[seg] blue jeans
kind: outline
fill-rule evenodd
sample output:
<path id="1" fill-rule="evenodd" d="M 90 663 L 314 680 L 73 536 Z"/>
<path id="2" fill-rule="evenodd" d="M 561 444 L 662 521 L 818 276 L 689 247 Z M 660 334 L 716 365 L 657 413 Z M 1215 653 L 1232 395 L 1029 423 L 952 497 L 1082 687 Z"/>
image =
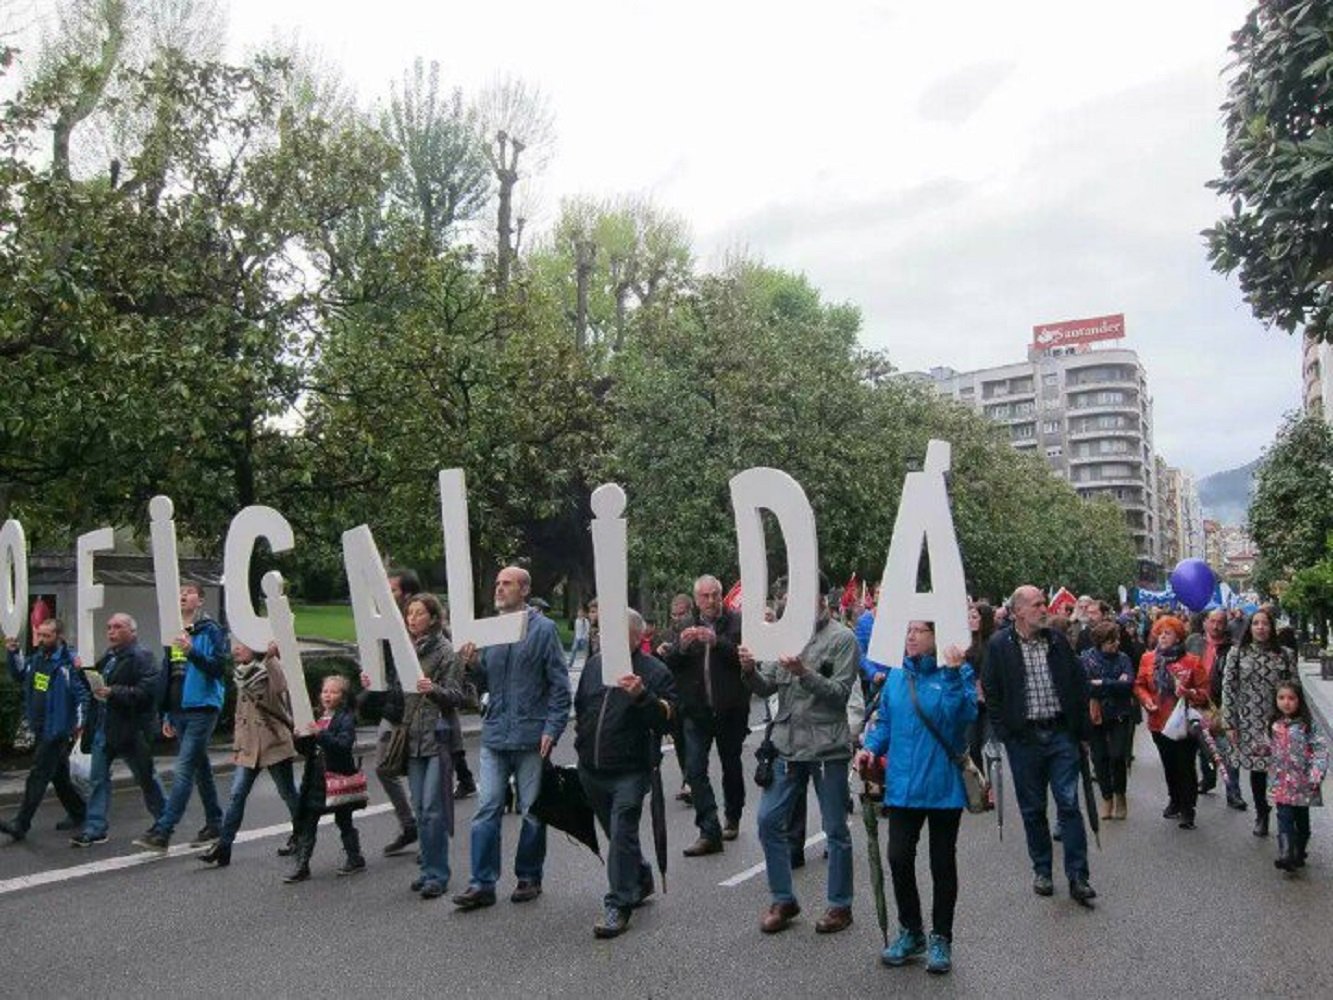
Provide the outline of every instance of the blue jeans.
<path id="1" fill-rule="evenodd" d="M 121 754 L 107 747 L 104 732 L 98 731 L 94 737 L 90 764 L 91 784 L 84 825 L 84 833 L 89 836 L 103 836 L 107 833 L 110 796 L 110 769 L 112 761 Z M 153 759 L 145 741 L 137 741 L 132 750 L 123 756 L 140 787 L 146 807 L 155 820 L 164 810 L 164 792 L 154 770 Z"/>
<path id="2" fill-rule="evenodd" d="M 263 769 L 237 766 L 234 771 L 228 806 L 221 824 L 219 844 L 228 848 L 234 841 L 243 820 L 246 801 L 258 776 Z M 268 770 L 295 824 L 299 805 L 299 794 L 294 782 L 292 759 L 269 765 Z"/>
<path id="3" fill-rule="evenodd" d="M 537 750 L 494 750 L 482 745 L 479 757 L 479 803 L 470 827 L 471 887 L 484 891 L 493 892 L 500 873 L 501 821 L 509 779 L 515 777 L 518 807 L 523 819 L 515 860 L 515 876 L 520 881 L 541 882 L 546 848 L 546 826 L 527 814 L 539 791 L 542 772 L 542 758 Z"/>
<path id="4" fill-rule="evenodd" d="M 788 840 L 788 828 L 792 818 L 793 804 L 808 778 L 813 781 L 820 808 L 823 829 L 827 838 L 828 854 L 827 898 L 829 907 L 848 907 L 852 904 L 853 888 L 851 839 L 847 823 L 848 783 L 848 758 L 819 762 L 790 762 L 779 757 L 774 763 L 773 782 L 763 791 L 758 814 L 758 834 L 764 851 L 769 889 L 774 903 L 796 902 L 792 887 L 791 846 Z"/>
<path id="5" fill-rule="evenodd" d="M 169 719 L 179 738 L 179 748 L 170 793 L 165 807 L 154 825 L 154 831 L 169 838 L 185 812 L 193 787 L 197 785 L 207 826 L 217 829 L 223 820 L 208 754 L 208 747 L 220 714 L 214 710 L 173 713 Z"/>
<path id="6" fill-rule="evenodd" d="M 420 874 L 423 880 L 437 882 L 446 888 L 451 874 L 449 860 L 449 839 L 445 821 L 445 790 L 441 772 L 441 761 L 438 754 L 427 756 L 409 757 L 407 761 L 407 777 L 420 840 Z"/>
<path id="7" fill-rule="evenodd" d="M 639 832 L 643 801 L 650 788 L 649 772 L 603 773 L 580 767 L 578 772 L 582 786 L 607 838 L 607 859 L 606 864 L 609 890 L 604 899 L 605 905 L 629 910 L 640 902 L 644 885 L 652 881 L 651 870 L 642 855 Z"/>
<path id="8" fill-rule="evenodd" d="M 1070 881 L 1089 878 L 1086 832 L 1079 804 L 1080 754 L 1078 742 L 1065 730 L 1030 728 L 1025 736 L 1006 738 L 1005 743 L 1017 799 L 1024 824 L 1029 855 L 1035 874 L 1050 876 L 1052 871 L 1053 851 L 1047 815 L 1047 788 L 1055 802 L 1061 833 L 1065 872 Z"/>

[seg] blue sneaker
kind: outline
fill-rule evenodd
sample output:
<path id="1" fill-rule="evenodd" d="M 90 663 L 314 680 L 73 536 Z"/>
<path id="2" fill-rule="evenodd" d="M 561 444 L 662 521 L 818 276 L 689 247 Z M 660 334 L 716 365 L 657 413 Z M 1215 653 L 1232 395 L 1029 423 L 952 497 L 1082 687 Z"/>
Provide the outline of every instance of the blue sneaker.
<path id="1" fill-rule="evenodd" d="M 926 972 L 942 975 L 951 971 L 951 942 L 940 935 L 932 933 L 929 938 L 928 960 L 926 966 Z"/>
<path id="2" fill-rule="evenodd" d="M 922 954 L 926 951 L 926 938 L 922 932 L 900 928 L 897 938 L 882 952 L 881 961 L 885 966 L 896 967 L 904 965 L 911 959 Z"/>

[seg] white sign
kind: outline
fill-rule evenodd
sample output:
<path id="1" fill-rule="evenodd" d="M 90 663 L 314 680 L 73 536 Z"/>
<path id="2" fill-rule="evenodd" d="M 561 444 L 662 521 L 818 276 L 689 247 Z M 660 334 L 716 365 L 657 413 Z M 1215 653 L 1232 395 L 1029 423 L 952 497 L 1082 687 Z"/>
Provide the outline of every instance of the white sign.
<path id="1" fill-rule="evenodd" d="M 796 479 L 778 469 L 756 467 L 732 477 L 730 487 L 736 526 L 741 583 L 742 641 L 756 659 L 772 661 L 780 657 L 800 655 L 815 630 L 819 592 L 818 551 L 815 515 L 806 495 Z M 773 623 L 764 621 L 765 604 L 769 589 L 767 555 L 761 509 L 768 509 L 775 515 L 786 546 L 788 590 L 783 615 Z"/>
<path id="2" fill-rule="evenodd" d="M 114 550 L 114 533 L 112 527 L 104 527 L 79 536 L 76 541 L 77 619 L 78 654 L 85 665 L 91 665 L 96 659 L 96 637 L 94 633 L 94 611 L 102 608 L 104 600 L 104 587 L 94 582 L 94 556 L 96 552 Z"/>
<path id="3" fill-rule="evenodd" d="M 601 630 L 600 651 L 602 684 L 613 687 L 618 679 L 632 672 L 632 652 L 629 645 L 628 610 L 627 521 L 622 517 L 627 499 L 624 490 L 617 484 L 602 484 L 591 494 L 590 503 L 595 517 L 591 526 L 599 623 Z"/>
<path id="4" fill-rule="evenodd" d="M 275 570 L 265 574 L 261 582 L 268 613 L 267 620 L 271 625 L 279 651 L 281 666 L 287 684 L 295 731 L 301 732 L 314 721 L 313 711 L 305 681 L 299 646 L 295 631 L 294 616 L 284 592 L 284 582 L 281 573 Z M 262 656 L 267 648 L 266 644 L 255 652 Z"/>
<path id="5" fill-rule="evenodd" d="M 386 684 L 382 642 L 389 642 L 398 678 L 406 691 L 414 690 L 417 681 L 422 676 L 416 650 L 397 606 L 371 531 L 367 524 L 345 531 L 342 537 L 344 561 L 348 582 L 362 670 L 371 677 L 372 687 L 383 689 Z"/>
<path id="6" fill-rule="evenodd" d="M 174 508 L 171 499 L 164 495 L 157 495 L 150 500 L 148 508 L 150 520 L 150 536 L 159 624 L 159 637 L 162 645 L 169 646 L 185 631 L 180 608 L 180 578 L 175 525 L 173 520 Z"/>
<path id="7" fill-rule="evenodd" d="M 290 551 L 294 546 L 294 536 L 290 524 L 280 512 L 268 506 L 252 505 L 243 509 L 232 519 L 224 546 L 224 572 L 226 616 L 231 633 L 244 645 L 261 654 L 276 637 L 271 619 L 258 614 L 251 600 L 249 585 L 250 565 L 255 544 L 261 538 L 267 540 L 270 550 L 275 553 Z"/>
<path id="8" fill-rule="evenodd" d="M 29 594 L 27 557 L 25 533 L 20 522 L 9 518 L 0 529 L 0 633 L 9 638 L 16 638 L 21 634 L 26 622 Z"/>
<path id="9" fill-rule="evenodd" d="M 473 580 L 465 476 L 462 469 L 447 469 L 439 472 L 439 484 L 452 643 L 456 649 L 468 643 L 479 649 L 491 646 L 506 645 L 521 641 L 526 635 L 528 617 L 526 608 L 485 619 L 476 619 L 473 595 Z"/>
<path id="10" fill-rule="evenodd" d="M 939 657 L 951 644 L 966 649 L 972 640 L 967 621 L 967 599 L 963 570 L 944 478 L 950 466 L 951 450 L 948 442 L 931 440 L 928 447 L 924 471 L 907 474 L 897 514 L 880 592 L 881 596 L 867 652 L 867 659 L 893 667 L 902 663 L 907 624 L 913 620 L 933 621 Z M 919 566 L 923 545 L 929 559 L 931 590 L 922 593 L 916 590 Z"/>

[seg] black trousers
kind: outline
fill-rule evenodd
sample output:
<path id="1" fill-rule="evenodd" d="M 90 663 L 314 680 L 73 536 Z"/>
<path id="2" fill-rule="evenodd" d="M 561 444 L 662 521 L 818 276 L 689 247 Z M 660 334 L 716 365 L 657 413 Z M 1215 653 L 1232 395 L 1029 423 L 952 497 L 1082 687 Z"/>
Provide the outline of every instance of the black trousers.
<path id="1" fill-rule="evenodd" d="M 465 749 L 461 748 L 452 752 L 451 756 L 456 780 L 458 784 L 475 787 L 475 780 L 467 762 Z"/>
<path id="2" fill-rule="evenodd" d="M 929 823 L 929 850 L 932 885 L 932 931 L 951 941 L 954 915 L 958 892 L 956 849 L 962 809 L 919 809 L 888 807 L 889 828 L 888 859 L 900 926 L 916 932 L 924 931 L 921 904 L 916 878 L 916 852 L 923 825 Z"/>
<path id="3" fill-rule="evenodd" d="M 1195 765 L 1197 745 L 1193 739 L 1177 740 L 1168 739 L 1159 732 L 1153 732 L 1152 737 L 1160 756 L 1165 775 L 1170 804 L 1182 814 L 1182 818 L 1194 818 L 1198 794 L 1198 780 Z"/>
<path id="4" fill-rule="evenodd" d="M 53 784 L 58 798 L 70 818 L 82 825 L 87 807 L 71 780 L 69 768 L 70 743 L 67 737 L 41 741 L 36 744 L 19 811 L 14 822 L 16 828 L 26 833 L 49 785 Z"/>
<path id="5" fill-rule="evenodd" d="M 1270 813 L 1271 807 L 1267 797 L 1267 789 L 1268 781 L 1266 771 L 1250 771 L 1250 786 L 1257 814 L 1265 816 Z"/>
<path id="6" fill-rule="evenodd" d="M 1091 743 L 1092 762 L 1100 792 L 1104 799 L 1110 799 L 1115 794 L 1125 794 L 1127 787 L 1128 764 L 1133 736 L 1133 720 L 1127 717 L 1123 719 L 1104 721 L 1102 725 L 1093 728 Z"/>

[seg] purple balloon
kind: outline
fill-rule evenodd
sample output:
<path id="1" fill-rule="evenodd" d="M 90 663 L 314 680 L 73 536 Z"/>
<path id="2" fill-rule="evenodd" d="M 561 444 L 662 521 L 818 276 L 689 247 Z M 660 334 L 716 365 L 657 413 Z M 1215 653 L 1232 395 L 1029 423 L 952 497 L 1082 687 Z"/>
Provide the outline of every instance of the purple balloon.
<path id="1" fill-rule="evenodd" d="M 1212 598 L 1215 584 L 1215 575 L 1206 562 L 1198 559 L 1187 559 L 1179 562 L 1170 575 L 1169 581 L 1179 601 L 1192 611 L 1197 612 L 1202 611 Z"/>

